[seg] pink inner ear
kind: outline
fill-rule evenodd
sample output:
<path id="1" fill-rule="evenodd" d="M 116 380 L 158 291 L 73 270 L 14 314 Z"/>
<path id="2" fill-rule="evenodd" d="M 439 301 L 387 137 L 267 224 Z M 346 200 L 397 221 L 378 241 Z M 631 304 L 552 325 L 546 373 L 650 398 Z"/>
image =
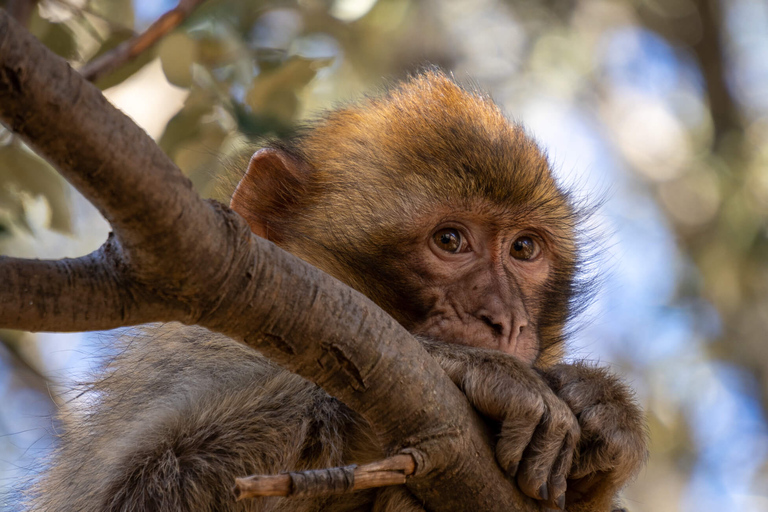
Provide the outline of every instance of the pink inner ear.
<path id="1" fill-rule="evenodd" d="M 292 213 L 304 192 L 304 187 L 309 176 L 305 165 L 283 151 L 272 148 L 264 148 L 259 150 L 252 156 L 245 174 L 237 186 L 230 203 L 230 207 L 247 221 L 253 233 L 259 236 L 277 242 L 284 234 L 280 230 L 281 221 L 288 218 Z"/>

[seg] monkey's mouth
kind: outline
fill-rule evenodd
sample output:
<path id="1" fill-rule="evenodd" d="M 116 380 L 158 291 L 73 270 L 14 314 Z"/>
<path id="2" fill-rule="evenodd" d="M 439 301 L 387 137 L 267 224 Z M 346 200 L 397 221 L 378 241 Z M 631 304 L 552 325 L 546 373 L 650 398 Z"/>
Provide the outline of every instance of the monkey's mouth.
<path id="1" fill-rule="evenodd" d="M 449 329 L 443 328 L 439 326 L 433 326 L 428 328 L 415 330 L 413 333 L 432 340 L 450 344 L 479 347 L 494 350 L 499 350 L 499 343 L 487 336 L 479 336 L 475 329 L 468 328 L 464 329 L 457 329 L 453 327 Z"/>
<path id="2" fill-rule="evenodd" d="M 528 332 L 522 331 L 516 336 L 504 336 L 495 334 L 483 324 L 479 322 L 475 325 L 458 324 L 452 323 L 450 328 L 440 324 L 444 322 L 436 322 L 428 322 L 423 325 L 412 329 L 412 333 L 421 338 L 449 344 L 460 345 L 497 351 L 509 354 L 526 363 L 532 363 L 537 355 L 537 342 L 532 328 Z"/>

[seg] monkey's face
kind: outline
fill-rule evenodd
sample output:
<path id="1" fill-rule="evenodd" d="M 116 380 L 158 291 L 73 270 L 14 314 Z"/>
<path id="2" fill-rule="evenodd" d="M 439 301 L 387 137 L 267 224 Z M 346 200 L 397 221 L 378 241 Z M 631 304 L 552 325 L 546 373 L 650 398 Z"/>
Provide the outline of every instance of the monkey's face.
<path id="1" fill-rule="evenodd" d="M 427 213 L 413 212 L 412 219 L 396 228 L 382 224 L 375 226 L 346 226 L 360 236 L 347 238 L 343 242 L 331 234 L 314 243 L 316 236 L 282 240 L 284 247 L 364 293 L 414 334 L 444 342 L 497 350 L 513 355 L 525 363 L 547 365 L 550 361 L 541 358 L 560 358 L 559 343 L 569 298 L 567 263 L 568 254 L 563 254 L 553 234 L 543 219 L 476 201 L 466 207 L 435 206 Z"/>
<path id="2" fill-rule="evenodd" d="M 446 342 L 494 349 L 514 355 L 531 364 L 539 353 L 538 328 L 537 324 L 543 288 L 549 277 L 551 265 L 551 252 L 543 235 L 532 227 L 502 222 L 491 216 L 478 214 L 479 208 L 473 211 L 451 212 L 438 221 L 424 223 L 426 230 L 410 244 L 410 248 L 404 256 L 403 270 L 411 275 L 405 280 L 419 284 L 410 291 L 411 309 L 400 315 L 404 324 L 414 333 Z"/>
<path id="3" fill-rule="evenodd" d="M 556 344 L 564 322 L 562 315 L 567 307 L 567 286 L 557 285 L 560 279 L 568 279 L 562 269 L 570 254 L 563 254 L 544 216 L 531 214 L 526 207 L 517 209 L 478 200 L 459 206 L 448 202 L 413 212 L 409 221 L 396 227 L 385 225 L 353 226 L 352 230 L 363 235 L 340 244 L 307 250 L 306 244 L 288 242 L 288 248 L 367 295 L 414 334 L 445 342 L 498 350 L 515 356 L 526 363 L 537 363 L 542 350 Z"/>

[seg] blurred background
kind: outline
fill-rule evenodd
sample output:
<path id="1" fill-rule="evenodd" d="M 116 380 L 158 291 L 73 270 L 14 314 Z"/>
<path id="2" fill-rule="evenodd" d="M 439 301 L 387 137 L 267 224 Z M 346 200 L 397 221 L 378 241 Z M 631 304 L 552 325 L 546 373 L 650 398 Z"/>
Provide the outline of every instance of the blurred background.
<path id="1" fill-rule="evenodd" d="M 763 0 L 208 0 L 151 49 L 95 80 L 109 98 L 147 130 L 207 197 L 217 197 L 216 175 L 256 137 L 283 133 L 320 109 L 360 97 L 431 62 L 486 90 L 546 148 L 561 179 L 583 197 L 603 203 L 594 219 L 602 286 L 595 301 L 576 325 L 569 356 L 601 361 L 627 376 L 647 411 L 652 443 L 650 464 L 624 494 L 632 512 L 711 511 L 768 511 L 768 223 L 768 3 Z M 33 334 L 0 330 L 0 499 L 35 471 L 36 462 L 50 450 L 57 427 L 50 415 L 66 405 L 74 384 L 95 368 L 108 338 L 105 334 Z M 82 256 L 105 241 L 109 227 L 97 212 L 13 135 L 0 128 L 0 254 L 29 257 Z M 169 0 L 8 0 L 0 2 L 53 50 L 79 68 L 144 30 L 177 3 Z"/>

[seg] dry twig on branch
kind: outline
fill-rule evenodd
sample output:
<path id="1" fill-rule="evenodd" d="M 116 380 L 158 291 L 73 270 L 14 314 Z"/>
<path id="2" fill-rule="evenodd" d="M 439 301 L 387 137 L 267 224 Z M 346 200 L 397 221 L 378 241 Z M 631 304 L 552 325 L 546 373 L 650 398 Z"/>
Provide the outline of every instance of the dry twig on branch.
<path id="1" fill-rule="evenodd" d="M 158 42 L 163 37 L 180 25 L 192 12 L 197 7 L 206 0 L 181 0 L 178 6 L 162 15 L 144 32 L 120 44 L 110 51 L 101 55 L 85 65 L 80 70 L 81 75 L 89 81 L 95 81 L 108 74 L 135 58 Z"/>
<path id="2" fill-rule="evenodd" d="M 256 497 L 273 496 L 291 496 L 312 497 L 333 494 L 338 494 L 371 488 L 404 484 L 407 477 L 415 472 L 415 461 L 411 455 L 403 454 L 361 466 L 352 465 L 343 467 L 293 472 L 276 475 L 255 475 L 236 479 L 234 491 L 237 500 Z"/>

